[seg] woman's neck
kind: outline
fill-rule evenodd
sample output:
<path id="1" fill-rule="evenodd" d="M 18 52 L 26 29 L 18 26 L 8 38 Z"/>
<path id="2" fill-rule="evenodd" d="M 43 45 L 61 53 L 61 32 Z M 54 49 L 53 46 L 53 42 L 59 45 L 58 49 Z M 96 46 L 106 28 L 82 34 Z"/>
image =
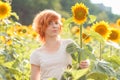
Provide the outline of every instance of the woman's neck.
<path id="1" fill-rule="evenodd" d="M 61 42 L 60 43 L 60 38 L 58 37 L 54 38 L 46 38 L 45 42 L 42 47 L 42 50 L 48 53 L 53 53 L 59 50 Z"/>
<path id="2" fill-rule="evenodd" d="M 44 45 L 46 46 L 50 46 L 53 45 L 53 46 L 59 43 L 60 38 L 58 37 L 48 37 L 50 38 L 46 38 Z"/>

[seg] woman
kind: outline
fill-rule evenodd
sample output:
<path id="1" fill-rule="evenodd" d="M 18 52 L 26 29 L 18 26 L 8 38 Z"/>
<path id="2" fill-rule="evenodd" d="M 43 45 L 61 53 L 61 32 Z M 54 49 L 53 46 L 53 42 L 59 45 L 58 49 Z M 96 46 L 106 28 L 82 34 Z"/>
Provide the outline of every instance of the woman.
<path id="1" fill-rule="evenodd" d="M 31 67 L 31 80 L 47 80 L 49 78 L 53 77 L 57 79 L 57 80 L 61 80 L 60 79 L 64 71 L 71 62 L 71 58 L 70 54 L 66 52 L 66 47 L 68 44 L 73 42 L 72 40 L 68 39 L 61 39 L 59 36 L 60 31 L 61 33 L 61 25 L 62 27 L 61 19 L 61 15 L 56 12 L 52 10 L 43 10 L 43 11 L 37 14 L 33 21 L 33 27 L 40 36 L 40 39 L 42 42 L 43 43 L 41 47 L 34 50 L 32 54 L 31 55 L 30 59 Z M 87 62 L 88 61 L 82 61 L 80 64 L 80 68 L 87 68 L 89 66 Z"/>

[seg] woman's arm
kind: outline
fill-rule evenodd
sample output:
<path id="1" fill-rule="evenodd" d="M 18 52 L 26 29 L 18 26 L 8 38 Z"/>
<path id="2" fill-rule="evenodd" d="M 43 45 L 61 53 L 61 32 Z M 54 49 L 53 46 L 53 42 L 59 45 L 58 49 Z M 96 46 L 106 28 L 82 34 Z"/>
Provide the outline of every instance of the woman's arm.
<path id="1" fill-rule="evenodd" d="M 32 64 L 31 65 L 31 80 L 40 80 L 40 66 L 39 66 Z"/>

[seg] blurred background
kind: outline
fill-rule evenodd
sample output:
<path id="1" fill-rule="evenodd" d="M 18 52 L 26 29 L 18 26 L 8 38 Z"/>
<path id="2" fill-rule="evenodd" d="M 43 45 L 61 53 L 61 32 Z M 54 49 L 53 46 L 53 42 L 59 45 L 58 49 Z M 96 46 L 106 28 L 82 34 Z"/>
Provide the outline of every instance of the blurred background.
<path id="1" fill-rule="evenodd" d="M 88 8 L 89 6 L 89 13 L 95 15 L 97 17 L 97 21 L 102 20 L 104 20 L 110 22 L 115 22 L 118 17 L 120 17 L 120 15 L 116 14 L 114 14 L 112 13 L 112 9 L 111 7 L 107 7 L 103 5 L 105 4 L 99 3 L 94 4 L 90 1 L 92 0 L 53 0 L 55 1 L 49 0 L 13 0 L 12 3 L 12 7 L 14 12 L 16 12 L 19 16 L 20 17 L 19 22 L 24 25 L 29 25 L 31 24 L 33 19 L 36 14 L 42 10 L 47 9 L 52 9 L 58 12 L 63 16 L 61 17 L 67 18 L 71 16 L 71 6 L 73 6 L 76 2 L 80 3 L 78 2 L 83 2 Z"/>

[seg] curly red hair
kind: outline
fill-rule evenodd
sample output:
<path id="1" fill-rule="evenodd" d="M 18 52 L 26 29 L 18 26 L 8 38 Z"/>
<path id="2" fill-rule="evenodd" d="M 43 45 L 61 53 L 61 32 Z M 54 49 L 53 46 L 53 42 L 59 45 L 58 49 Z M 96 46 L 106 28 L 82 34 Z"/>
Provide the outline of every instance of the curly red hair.
<path id="1" fill-rule="evenodd" d="M 61 15 L 56 12 L 52 10 L 43 10 L 42 12 L 38 13 L 35 17 L 33 21 L 33 29 L 35 29 L 35 31 L 39 34 L 40 38 L 40 41 L 41 39 L 43 43 L 45 40 L 45 31 L 47 27 L 50 22 L 55 20 L 59 20 L 60 28 L 61 30 L 61 24 L 62 26 L 61 21 Z"/>

